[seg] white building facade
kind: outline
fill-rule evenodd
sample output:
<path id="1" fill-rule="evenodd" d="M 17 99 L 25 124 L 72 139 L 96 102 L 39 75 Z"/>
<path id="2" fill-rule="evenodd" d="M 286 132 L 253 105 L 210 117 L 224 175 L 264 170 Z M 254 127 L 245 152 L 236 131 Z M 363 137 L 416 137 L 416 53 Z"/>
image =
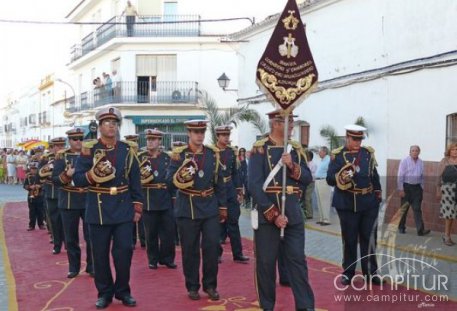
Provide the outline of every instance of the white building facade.
<path id="1" fill-rule="evenodd" d="M 421 158 L 426 161 L 426 183 L 424 199 L 424 218 L 429 228 L 441 228 L 442 221 L 438 219 L 439 203 L 434 199 L 437 162 L 442 158 L 447 144 L 457 138 L 457 112 L 455 78 L 457 74 L 457 52 L 454 39 L 457 35 L 456 2 L 451 0 L 436 1 L 392 0 L 310 0 L 300 7 L 302 19 L 306 25 L 307 36 L 319 74 L 319 89 L 294 111 L 310 127 L 305 131 L 296 131 L 296 138 L 310 146 L 329 145 L 320 134 L 320 129 L 330 124 L 340 136 L 344 136 L 344 125 L 352 123 L 361 115 L 369 130 L 369 135 L 363 144 L 375 147 L 379 173 L 383 177 L 385 199 L 391 199 L 394 194 L 398 160 L 408 156 L 410 145 L 419 145 L 422 149 Z M 257 106 L 259 110 L 266 112 L 272 108 L 263 95 L 252 96 L 258 89 L 255 83 L 256 66 L 276 24 L 279 14 L 233 35 L 231 39 L 246 41 L 239 46 L 239 102 L 264 103 Z M 255 139 L 255 134 L 240 136 L 240 146 L 251 146 Z M 253 129 L 243 124 L 239 132 L 245 133 Z M 399 198 L 395 197 L 391 202 L 399 203 Z M 394 203 L 391 209 L 399 208 Z"/>
<path id="2" fill-rule="evenodd" d="M 457 135 L 446 129 L 446 124 L 453 121 L 452 117 L 457 111 L 457 106 L 454 100 L 457 90 L 453 85 L 457 67 L 453 67 L 457 53 L 453 39 L 457 34 L 457 20 L 453 18 L 457 3 L 451 0 L 434 2 L 407 0 L 402 1 L 362 0 L 315 0 L 303 5 L 301 11 L 311 49 L 319 72 L 320 89 L 301 104 L 295 111 L 301 119 L 311 123 L 309 146 L 325 145 L 327 141 L 319 134 L 321 126 L 332 125 L 340 135 L 344 135 L 344 125 L 354 122 L 360 115 L 364 118 L 369 129 L 369 136 L 364 143 L 375 146 L 381 172 L 386 173 L 386 159 L 397 159 L 408 155 L 409 145 L 416 144 L 422 146 L 422 159 L 438 161 L 442 158 L 447 138 Z M 257 63 L 270 37 L 277 20 L 277 16 L 236 34 L 231 38 L 248 41 L 240 45 L 239 80 L 239 102 L 262 101 L 262 96 L 249 96 L 256 92 L 255 73 Z M 243 136 L 240 145 L 250 145 L 256 137 Z M 271 104 L 257 106 L 264 111 L 269 111 Z"/>
<path id="3" fill-rule="evenodd" d="M 68 67 L 72 77 L 67 81 L 75 91 L 75 96 L 68 100 L 67 111 L 77 126 L 87 127 L 97 110 L 108 105 L 119 107 L 124 117 L 121 128 L 121 136 L 136 133 L 141 135 L 146 128 L 156 127 L 168 133 L 164 139 L 164 145 L 168 148 L 173 140 L 188 140 L 183 122 L 190 119 L 206 117 L 199 101 L 200 96 L 206 93 L 213 97 L 221 107 L 228 107 L 236 102 L 236 94 L 223 92 L 217 84 L 217 79 L 224 71 L 231 72 L 235 84 L 237 67 L 236 42 L 225 43 L 223 34 L 215 34 L 214 29 L 199 21 L 200 16 L 189 14 L 192 6 L 186 1 L 143 0 L 131 1 L 136 6 L 139 16 L 129 31 L 127 27 L 125 17 L 121 15 L 126 2 L 103 0 L 83 1 L 66 16 L 72 22 L 95 22 L 103 24 L 81 26 L 73 47 Z M 94 81 L 99 76 L 104 86 L 96 87 Z M 110 75 L 111 84 L 103 77 L 103 73 Z"/>

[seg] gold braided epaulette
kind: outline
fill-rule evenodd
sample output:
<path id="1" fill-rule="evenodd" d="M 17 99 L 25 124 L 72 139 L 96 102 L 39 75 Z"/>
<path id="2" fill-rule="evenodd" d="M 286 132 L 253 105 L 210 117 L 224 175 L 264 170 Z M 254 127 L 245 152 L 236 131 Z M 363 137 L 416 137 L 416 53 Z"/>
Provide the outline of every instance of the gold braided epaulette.
<path id="1" fill-rule="evenodd" d="M 70 151 L 72 149 L 68 148 L 64 148 L 66 149 L 59 150 L 56 155 L 55 158 L 56 160 L 61 159 L 63 159 L 66 152 Z"/>
<path id="2" fill-rule="evenodd" d="M 91 140 L 87 140 L 83 141 L 82 146 L 81 154 L 84 155 L 90 155 L 90 150 L 97 144 L 98 140 L 96 139 L 89 139 Z"/>
<path id="3" fill-rule="evenodd" d="M 139 151 L 137 155 L 138 157 L 139 158 L 144 155 L 147 155 L 148 151 L 146 150 L 142 150 L 140 151 Z"/>
<path id="4" fill-rule="evenodd" d="M 344 147 L 345 146 L 341 146 L 341 147 L 334 149 L 333 149 L 331 153 L 333 154 L 331 155 L 336 155 L 340 153 Z"/>
<path id="5" fill-rule="evenodd" d="M 298 141 L 290 140 L 289 139 L 289 144 L 296 150 L 300 157 L 302 157 L 305 161 L 306 164 L 308 161 L 306 153 L 302 146 Z"/>
<path id="6" fill-rule="evenodd" d="M 370 146 L 364 146 L 361 148 L 364 148 L 368 150 L 369 152 L 373 154 L 375 152 L 374 148 L 373 148 Z"/>
<path id="7" fill-rule="evenodd" d="M 213 151 L 213 152 L 218 153 L 220 152 L 220 149 L 213 145 L 205 145 L 205 146 Z"/>
<path id="8" fill-rule="evenodd" d="M 122 140 L 120 141 L 128 145 L 133 148 L 138 148 L 138 143 L 132 141 L 126 140 Z"/>
<path id="9" fill-rule="evenodd" d="M 257 153 L 262 154 L 264 153 L 264 149 L 263 147 L 265 144 L 269 139 L 269 137 L 268 136 L 259 140 L 254 143 L 252 148 L 251 153 Z"/>
<path id="10" fill-rule="evenodd" d="M 188 148 L 188 145 L 184 145 L 182 146 L 176 147 L 172 150 L 171 159 L 175 161 L 179 161 L 180 159 L 180 155 L 184 150 Z"/>

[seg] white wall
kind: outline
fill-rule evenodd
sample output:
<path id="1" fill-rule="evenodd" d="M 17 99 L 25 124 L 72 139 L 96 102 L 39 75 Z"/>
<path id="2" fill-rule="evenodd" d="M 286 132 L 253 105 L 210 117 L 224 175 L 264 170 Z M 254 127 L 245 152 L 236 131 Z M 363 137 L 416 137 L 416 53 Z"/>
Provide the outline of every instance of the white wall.
<path id="1" fill-rule="evenodd" d="M 388 77 L 335 89 L 330 89 L 313 94 L 295 110 L 299 118 L 310 123 L 310 146 L 326 144 L 318 132 L 323 125 L 332 125 L 340 135 L 344 135 L 344 125 L 354 122 L 358 116 L 364 117 L 370 132 L 363 144 L 375 147 L 381 175 L 385 172 L 387 159 L 398 159 L 407 156 L 410 144 L 419 144 L 422 148 L 421 156 L 424 160 L 439 161 L 444 152 L 446 115 L 457 112 L 455 79 L 457 66 L 437 69 L 429 69 L 406 74 Z M 457 34 L 456 1 L 446 0 L 433 2 L 410 0 L 341 0 L 319 10 L 303 14 L 302 19 L 307 25 L 307 35 L 319 73 L 320 81 L 436 54 L 455 50 L 455 39 Z M 258 95 L 255 83 L 255 72 L 257 64 L 271 35 L 272 27 L 260 33 L 246 38 L 249 42 L 241 44 L 239 52 L 240 98 Z M 241 127 L 240 145 L 245 146 L 252 144 L 256 135 L 250 126 Z M 268 103 L 257 106 L 262 113 L 272 109 Z"/>

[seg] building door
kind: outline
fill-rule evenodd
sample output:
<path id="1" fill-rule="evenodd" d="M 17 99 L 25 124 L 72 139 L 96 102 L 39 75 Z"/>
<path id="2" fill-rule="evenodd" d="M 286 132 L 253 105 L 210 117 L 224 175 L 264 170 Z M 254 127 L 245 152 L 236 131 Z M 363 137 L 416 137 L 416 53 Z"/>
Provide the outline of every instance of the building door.
<path id="1" fill-rule="evenodd" d="M 137 77 L 137 102 L 140 103 L 148 103 L 150 102 L 149 97 L 149 92 L 150 88 L 149 87 L 150 77 L 146 76 L 141 76 Z"/>

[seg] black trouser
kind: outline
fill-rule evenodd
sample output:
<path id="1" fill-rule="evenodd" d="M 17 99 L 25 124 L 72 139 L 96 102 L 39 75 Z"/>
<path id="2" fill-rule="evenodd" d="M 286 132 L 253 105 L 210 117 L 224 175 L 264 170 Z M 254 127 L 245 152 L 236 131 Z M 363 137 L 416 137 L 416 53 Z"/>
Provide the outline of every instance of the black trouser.
<path id="1" fill-rule="evenodd" d="M 126 16 L 127 32 L 127 36 L 133 36 L 133 28 L 135 21 L 135 16 Z"/>
<path id="2" fill-rule="evenodd" d="M 365 275 L 372 275 L 377 274 L 378 267 L 376 257 L 377 233 L 378 208 L 370 208 L 363 211 L 355 212 L 348 210 L 337 210 L 339 216 L 342 235 L 343 247 L 343 263 L 342 265 L 344 270 L 343 274 L 350 278 L 354 276 L 358 260 L 357 255 L 357 249 L 358 241 L 360 244 L 360 250 L 362 273 Z"/>
<path id="3" fill-rule="evenodd" d="M 79 228 L 80 218 L 83 222 L 83 235 L 86 242 L 86 260 L 87 264 L 86 269 L 87 272 L 93 272 L 92 254 L 90 240 L 89 241 L 88 225 L 84 222 L 85 214 L 85 209 L 61 209 L 60 214 L 62 219 L 65 241 L 67 250 L 67 254 L 69 262 L 69 272 L 79 272 L 81 267 L 81 250 L 79 244 Z"/>
<path id="4" fill-rule="evenodd" d="M 405 196 L 401 200 L 401 206 L 406 208 L 403 214 L 399 224 L 399 229 L 404 230 L 406 222 L 408 211 L 410 206 L 412 206 L 417 233 L 421 233 L 424 229 L 424 225 L 422 215 L 421 205 L 423 197 L 423 190 L 420 184 L 414 185 L 405 183 L 403 184 Z"/>
<path id="5" fill-rule="evenodd" d="M 279 279 L 280 283 L 289 284 L 290 284 L 289 277 L 286 265 L 284 251 L 284 244 L 282 240 L 280 243 L 278 257 L 278 269 Z"/>
<path id="6" fill-rule="evenodd" d="M 177 221 L 180 232 L 182 233 L 181 238 L 182 258 L 186 287 L 188 291 L 193 290 L 198 290 L 200 287 L 199 277 L 200 259 L 200 247 L 202 255 L 203 274 L 202 281 L 203 289 L 217 288 L 218 260 L 218 256 L 219 234 L 220 230 L 219 221 L 219 216 L 215 216 L 210 218 L 193 220 L 188 218 L 178 218 Z"/>
<path id="7" fill-rule="evenodd" d="M 47 208 L 49 215 L 49 216 L 51 223 L 51 229 L 53 240 L 54 248 L 60 249 L 62 245 L 62 243 L 64 239 L 64 235 L 63 230 L 62 221 L 58 207 L 58 200 L 56 199 L 51 199 L 47 198 L 46 200 L 47 204 Z"/>
<path id="8" fill-rule="evenodd" d="M 41 228 L 44 224 L 43 223 L 43 200 L 30 200 L 29 198 L 28 202 L 29 214 L 29 228 L 35 228 L 35 224 L 36 225 Z"/>
<path id="9" fill-rule="evenodd" d="M 175 221 L 172 208 L 158 211 L 144 211 L 142 216 L 144 223 L 148 260 L 148 264 L 155 264 L 159 263 L 163 264 L 170 263 L 174 263 L 175 257 Z"/>
<path id="10" fill-rule="evenodd" d="M 98 297 L 103 297 L 110 299 L 114 296 L 121 299 L 127 295 L 130 295 L 130 286 L 129 286 L 131 262 L 133 251 L 131 242 L 132 240 L 132 222 L 110 225 L 105 225 L 89 224 L 89 234 L 92 245 L 95 277 L 94 278 L 96 287 L 98 291 Z M 110 265 L 110 257 L 111 241 L 112 243 L 112 249 L 111 251 L 115 268 L 116 278 L 114 283 Z"/>
<path id="11" fill-rule="evenodd" d="M 220 224 L 221 239 L 225 230 L 230 240 L 233 258 L 235 258 L 243 256 L 242 249 L 241 236 L 239 226 L 240 208 L 235 196 L 235 198 L 228 199 L 227 205 L 228 203 L 228 210 L 227 208 L 228 217 L 225 223 Z M 219 256 L 221 256 L 223 251 L 222 247 L 220 245 L 219 250 Z"/>
<path id="12" fill-rule="evenodd" d="M 258 229 L 254 231 L 254 239 L 256 262 L 255 279 L 258 291 L 260 307 L 264 309 L 274 309 L 275 302 L 276 272 L 276 263 L 280 251 L 282 251 L 284 256 L 285 266 L 289 274 L 289 281 L 293 292 L 296 309 L 314 309 L 314 294 L 308 280 L 308 271 L 306 259 L 304 252 L 304 227 L 302 221 L 301 223 L 286 226 L 283 242 L 281 242 L 279 229 L 274 224 L 260 224 Z"/>
<path id="13" fill-rule="evenodd" d="M 132 232 L 133 234 L 133 245 L 135 246 L 138 239 L 140 240 L 140 244 L 141 246 L 145 246 L 146 242 L 145 235 L 145 230 L 143 218 L 139 218 L 141 219 L 136 223 L 134 221 L 133 226 Z"/>

